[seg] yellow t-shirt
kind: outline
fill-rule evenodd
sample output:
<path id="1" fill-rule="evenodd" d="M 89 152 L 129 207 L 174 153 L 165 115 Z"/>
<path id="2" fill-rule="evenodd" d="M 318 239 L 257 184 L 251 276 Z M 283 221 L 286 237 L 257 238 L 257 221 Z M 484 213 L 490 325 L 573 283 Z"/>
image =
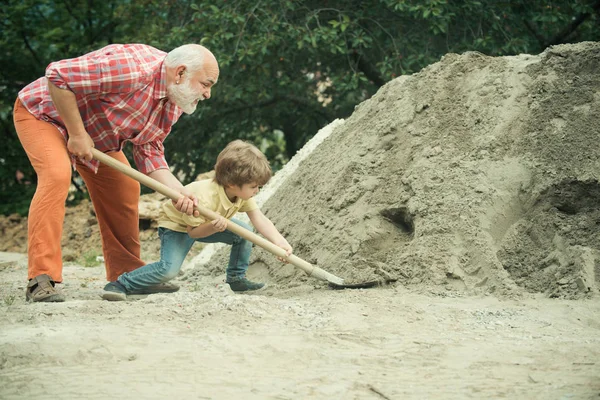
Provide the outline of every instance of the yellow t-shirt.
<path id="1" fill-rule="evenodd" d="M 228 219 L 232 218 L 237 212 L 245 212 L 252 211 L 258 208 L 254 199 L 244 200 L 237 198 L 236 202 L 231 202 L 228 198 L 223 187 L 211 179 L 196 181 L 185 186 L 198 198 L 199 205 L 215 212 Z M 175 208 L 170 199 L 162 204 L 158 219 L 158 226 L 170 229 L 179 232 L 187 232 L 187 226 L 196 227 L 208 221 L 202 216 L 194 217 L 181 212 Z"/>

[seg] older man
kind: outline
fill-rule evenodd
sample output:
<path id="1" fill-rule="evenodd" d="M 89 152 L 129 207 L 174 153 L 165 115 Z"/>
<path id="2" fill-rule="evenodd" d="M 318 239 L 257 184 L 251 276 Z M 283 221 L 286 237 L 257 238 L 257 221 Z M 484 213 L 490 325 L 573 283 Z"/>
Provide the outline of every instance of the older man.
<path id="1" fill-rule="evenodd" d="M 191 214 L 197 201 L 170 171 L 164 155 L 163 141 L 182 113 L 192 114 L 200 101 L 210 98 L 212 86 L 217 82 L 220 69 L 213 54 L 203 46 L 190 44 L 179 47 L 167 53 L 143 44 L 114 44 L 76 58 L 51 63 L 46 70 L 46 75 L 22 89 L 15 103 L 14 122 L 18 136 L 38 176 L 37 188 L 29 210 L 28 243 L 28 283 L 25 296 L 28 301 L 64 301 L 64 297 L 54 285 L 62 281 L 61 238 L 65 212 L 65 204 L 71 180 L 72 167 L 78 171 L 87 186 L 99 224 L 108 281 L 114 281 L 119 275 L 133 270 L 145 264 L 140 258 L 138 207 L 140 188 L 137 182 L 92 159 L 91 148 L 95 148 L 124 163 L 129 164 L 122 150 L 126 141 L 132 142 L 135 164 L 140 171 L 181 193 L 182 197 L 174 204 L 179 211 Z M 176 291 L 175 287 L 157 287 L 155 291 Z"/>

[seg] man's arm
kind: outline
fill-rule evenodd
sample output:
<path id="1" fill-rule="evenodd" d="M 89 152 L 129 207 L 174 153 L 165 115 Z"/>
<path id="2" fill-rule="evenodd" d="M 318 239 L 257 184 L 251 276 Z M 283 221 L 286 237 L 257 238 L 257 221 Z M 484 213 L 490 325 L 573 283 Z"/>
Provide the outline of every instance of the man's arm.
<path id="1" fill-rule="evenodd" d="M 63 122 L 68 132 L 68 136 L 67 149 L 71 154 L 89 161 L 93 158 L 91 150 L 94 145 L 93 141 L 86 131 L 78 108 L 75 94 L 67 89 L 60 89 L 48 80 L 47 83 L 50 95 L 55 107 Z"/>
<path id="2" fill-rule="evenodd" d="M 173 175 L 169 169 L 158 169 L 149 173 L 148 172 L 148 176 L 179 192 L 185 189 L 182 183 Z"/>
<path id="3" fill-rule="evenodd" d="M 190 215 L 199 216 L 199 212 L 194 210 L 194 206 L 198 206 L 198 199 L 191 191 L 184 187 L 182 183 L 167 169 L 159 169 L 148 173 L 148 176 L 158 181 L 182 194 L 182 195 L 177 201 L 173 200 L 173 204 L 177 210 Z"/>
<path id="4" fill-rule="evenodd" d="M 65 59 L 50 63 L 46 69 L 45 74 L 49 92 L 55 107 L 63 122 L 69 136 L 67 147 L 70 153 L 88 161 L 92 159 L 91 149 L 94 145 L 93 141 L 85 129 L 81 115 L 78 110 L 76 96 L 97 95 L 101 93 L 130 93 L 146 87 L 153 78 L 151 73 L 145 73 L 144 69 L 140 67 L 138 52 L 146 54 L 149 58 L 162 59 L 166 53 L 158 51 L 148 46 L 136 45 L 124 45 L 114 44 L 72 59 Z M 131 47 L 137 50 L 132 52 Z"/>

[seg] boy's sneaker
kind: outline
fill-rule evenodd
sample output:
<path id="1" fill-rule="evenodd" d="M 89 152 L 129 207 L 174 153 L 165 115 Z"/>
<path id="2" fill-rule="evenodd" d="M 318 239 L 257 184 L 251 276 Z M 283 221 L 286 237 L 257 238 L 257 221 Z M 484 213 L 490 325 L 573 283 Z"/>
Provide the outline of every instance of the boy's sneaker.
<path id="1" fill-rule="evenodd" d="M 241 292 L 248 291 L 257 290 L 264 287 L 264 283 L 258 283 L 250 281 L 247 278 L 243 277 L 241 278 L 237 278 L 229 279 L 225 282 L 229 284 L 232 291 L 237 292 Z"/>
<path id="2" fill-rule="evenodd" d="M 113 282 L 110 282 L 104 287 L 102 297 L 104 300 L 111 301 L 125 301 L 127 298 L 127 293 L 126 289 L 122 284 L 117 281 Z"/>
<path id="3" fill-rule="evenodd" d="M 167 282 L 158 284 L 149 286 L 136 290 L 131 290 L 126 294 L 135 295 L 145 295 L 161 293 L 173 293 L 179 291 L 180 287 L 172 283 Z"/>

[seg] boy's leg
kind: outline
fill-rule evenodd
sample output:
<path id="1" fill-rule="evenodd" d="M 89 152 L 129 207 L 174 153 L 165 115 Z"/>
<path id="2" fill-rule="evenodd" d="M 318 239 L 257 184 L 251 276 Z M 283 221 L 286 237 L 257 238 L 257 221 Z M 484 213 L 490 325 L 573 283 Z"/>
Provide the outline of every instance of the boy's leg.
<path id="1" fill-rule="evenodd" d="M 140 184 L 135 180 L 108 166 L 101 164 L 96 174 L 90 169 L 78 162 L 77 169 L 84 180 L 90 195 L 98 221 L 102 240 L 102 245 L 108 281 L 114 281 L 122 274 L 136 269 L 145 264 L 140 257 L 139 226 L 139 216 L 138 212 L 140 192 Z M 107 154 L 129 166 L 129 163 L 123 152 L 116 152 Z"/>
<path id="2" fill-rule="evenodd" d="M 127 292 L 134 292 L 175 278 L 179 272 L 184 260 L 195 240 L 186 233 L 178 232 L 163 228 L 159 228 L 159 234 L 161 241 L 161 256 L 160 261 L 146 265 L 131 272 L 125 273 L 118 277 L 118 282 L 123 285 Z"/>
<path id="3" fill-rule="evenodd" d="M 198 239 L 198 241 L 209 243 L 221 242 L 232 245 L 229 262 L 226 272 L 226 281 L 234 291 L 257 290 L 265 285 L 261 283 L 256 283 L 248 281 L 245 277 L 249 265 L 249 261 L 252 248 L 252 243 L 236 234 L 227 230 L 223 232 L 216 233 L 206 238 Z M 231 221 L 252 232 L 252 227 L 245 223 L 235 219 L 231 219 Z"/>
<path id="4" fill-rule="evenodd" d="M 61 241 L 65 211 L 65 203 L 70 185 L 72 169 L 65 139 L 57 128 L 51 124 L 37 119 L 17 100 L 15 104 L 13 116 L 16 131 L 26 153 L 38 177 L 37 187 L 29 209 L 28 228 L 28 276 L 30 280 L 39 276 L 48 280 L 48 275 L 52 282 L 62 282 L 62 268 Z M 44 295 L 40 297 L 34 297 L 33 301 L 45 301 Z"/>
<path id="5" fill-rule="evenodd" d="M 252 247 L 252 243 L 236 234 L 227 230 L 225 231 L 216 233 L 205 238 L 197 239 L 198 241 L 206 243 L 224 243 L 232 246 L 229 262 L 227 269 L 227 280 L 244 277 L 248 268 L 251 251 Z M 252 227 L 242 221 L 235 219 L 231 219 L 231 221 L 252 232 Z"/>
<path id="6" fill-rule="evenodd" d="M 249 261 L 252 249 L 252 243 L 249 241 L 239 236 L 234 234 L 234 238 L 230 255 L 229 263 L 226 272 L 228 282 L 240 279 L 245 277 L 249 265 Z M 252 227 L 245 223 L 236 219 L 232 219 L 232 221 L 246 229 L 252 231 Z"/>

